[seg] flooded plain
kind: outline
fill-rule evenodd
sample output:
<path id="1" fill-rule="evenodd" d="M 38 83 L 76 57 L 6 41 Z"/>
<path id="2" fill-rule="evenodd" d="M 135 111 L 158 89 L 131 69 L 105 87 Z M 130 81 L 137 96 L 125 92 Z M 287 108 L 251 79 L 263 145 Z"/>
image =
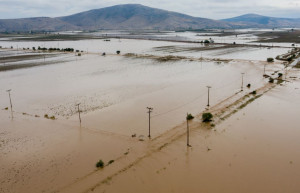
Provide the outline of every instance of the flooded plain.
<path id="1" fill-rule="evenodd" d="M 297 144 L 294 137 L 297 133 L 288 138 L 281 138 L 282 134 L 280 119 L 273 123 L 271 117 L 273 105 L 284 112 L 289 110 L 277 104 L 282 100 L 288 102 L 290 106 L 299 104 L 294 102 L 297 96 L 298 78 L 298 71 L 289 67 L 287 75 L 282 61 L 267 63 L 266 58 L 286 53 L 291 49 L 287 47 L 266 47 L 217 44 L 206 45 L 197 43 L 110 38 L 111 39 L 90 39 L 74 41 L 13 41 L 6 39 L 0 42 L 1 49 L 0 80 L 0 149 L 1 153 L 0 184 L 0 192 L 87 192 L 93 190 L 97 192 L 132 192 L 136 190 L 140 192 L 217 192 L 224 189 L 229 192 L 248 189 L 250 193 L 262 187 L 262 181 L 255 187 L 258 177 L 250 171 L 260 170 L 260 178 L 273 176 L 269 174 L 277 165 L 284 174 L 279 178 L 285 186 L 296 181 L 297 171 L 286 167 L 295 167 L 299 156 L 291 157 L 286 166 L 276 162 L 264 170 L 257 157 L 246 165 L 240 163 L 257 155 L 263 155 L 264 149 L 259 151 L 258 145 L 270 147 L 270 151 L 275 153 L 280 143 Z M 213 129 L 209 129 L 200 122 L 201 113 L 211 110 L 215 114 L 230 112 L 226 106 L 233 104 L 255 90 L 264 94 L 261 98 L 224 121 L 214 123 Z M 185 119 L 188 112 L 196 117 L 191 126 L 191 134 L 192 148 L 185 148 Z M 267 144 L 268 133 L 257 139 L 255 148 L 242 137 L 254 139 L 264 128 L 268 129 L 273 128 L 279 133 L 273 133 L 279 144 L 274 140 Z M 40 47 L 51 48 L 72 48 L 79 52 L 43 51 L 33 51 L 32 47 Z M 297 127 L 296 111 L 300 108 L 293 108 L 289 117 L 291 124 L 284 122 L 292 130 Z M 281 72 L 290 82 L 268 83 L 269 79 L 263 77 L 264 72 L 276 80 Z M 151 139 L 148 139 L 148 116 L 146 107 L 152 107 L 151 120 Z M 274 188 L 269 187 L 275 181 L 270 180 L 263 192 L 271 192 L 280 184 L 274 184 Z M 95 164 L 101 159 L 107 164 L 103 169 L 96 169 Z M 264 125 L 254 120 L 253 116 L 265 117 Z M 261 162 L 265 163 L 270 162 L 273 157 L 266 154 Z M 296 185 L 288 188 L 289 192 L 296 192 L 300 187 Z M 160 57 L 170 58 L 170 54 L 179 58 L 161 61 Z M 11 88 L 12 112 L 8 93 Z M 76 104 L 80 104 L 81 122 Z M 207 86 L 211 86 L 208 107 L 208 93 Z M 288 157 L 295 153 L 296 149 L 292 148 Z M 278 100 L 279 93 L 283 93 L 282 99 Z M 205 183 L 199 188 L 199 181 Z M 280 153 L 277 157 L 288 156 Z M 274 117 L 280 117 L 279 111 Z M 215 179 L 214 185 L 209 181 Z M 128 52 L 139 57 L 133 57 Z M 193 185 L 188 187 L 188 181 Z M 243 173 L 250 174 L 243 177 Z"/>
<path id="2" fill-rule="evenodd" d="M 298 182 L 300 175 L 299 139 L 300 135 L 299 128 L 299 121 L 296 115 L 300 113 L 299 108 L 294 108 L 295 106 L 299 107 L 299 94 L 300 82 L 298 78 L 296 82 L 282 86 L 270 91 L 219 125 L 212 129 L 194 127 L 192 130 L 192 136 L 190 140 L 192 147 L 187 149 L 185 135 L 162 150 L 154 153 L 118 176 L 111 179 L 106 183 L 97 186 L 92 192 L 131 192 L 135 191 L 140 192 L 206 192 L 210 193 L 227 192 L 289 192 L 294 193 L 299 192 L 300 188 Z"/>

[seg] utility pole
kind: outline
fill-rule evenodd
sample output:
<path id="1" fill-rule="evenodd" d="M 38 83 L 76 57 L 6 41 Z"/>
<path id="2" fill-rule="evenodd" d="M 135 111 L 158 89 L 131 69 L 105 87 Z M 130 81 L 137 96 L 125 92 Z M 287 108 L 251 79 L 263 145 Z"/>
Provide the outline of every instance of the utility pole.
<path id="1" fill-rule="evenodd" d="M 11 89 L 7 90 L 7 91 L 9 95 L 10 103 L 11 109 L 11 113 L 13 111 L 12 108 L 12 104 L 10 92 L 11 92 Z"/>
<path id="2" fill-rule="evenodd" d="M 150 115 L 153 110 L 153 108 L 151 107 L 147 107 L 148 111 L 147 113 L 149 114 L 149 132 L 148 137 L 151 138 L 150 129 Z"/>
<path id="3" fill-rule="evenodd" d="M 201 71 L 202 69 L 203 64 L 202 66 L 203 59 L 202 54 L 202 53 L 201 51 Z"/>
<path id="4" fill-rule="evenodd" d="M 285 81 L 287 81 L 287 71 L 288 73 L 287 69 L 287 65 L 285 65 Z"/>
<path id="5" fill-rule="evenodd" d="M 243 77 L 245 73 L 241 73 L 242 75 L 242 80 L 241 91 L 243 91 Z"/>
<path id="6" fill-rule="evenodd" d="M 211 106 L 209 104 L 209 93 L 211 86 L 207 86 L 208 90 L 208 102 L 207 107 Z"/>
<path id="7" fill-rule="evenodd" d="M 79 103 L 75 105 L 78 107 L 79 118 L 80 122 L 81 125 L 81 123 L 80 110 L 79 106 L 81 103 Z"/>
<path id="8" fill-rule="evenodd" d="M 189 124 L 188 120 L 189 122 L 188 116 L 188 112 L 186 117 L 187 125 L 187 147 L 191 147 L 191 145 L 189 143 Z"/>

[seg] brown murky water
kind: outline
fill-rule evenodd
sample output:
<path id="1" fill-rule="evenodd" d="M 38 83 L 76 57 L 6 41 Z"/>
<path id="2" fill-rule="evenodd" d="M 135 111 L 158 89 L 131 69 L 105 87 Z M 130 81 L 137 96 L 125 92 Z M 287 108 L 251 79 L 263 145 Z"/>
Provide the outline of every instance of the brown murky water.
<path id="1" fill-rule="evenodd" d="M 296 149 L 287 151 L 287 145 L 282 147 L 278 156 L 273 157 L 267 154 L 274 151 L 281 144 L 298 145 L 293 141 L 296 134 L 282 139 L 284 132 L 278 127 L 284 125 L 271 120 L 279 118 L 281 113 L 273 109 L 289 110 L 278 105 L 279 96 L 292 107 L 290 121 L 284 124 L 297 123 L 295 106 L 300 105 L 291 99 L 297 97 L 297 82 L 273 90 L 248 107 L 216 127 L 215 130 L 192 129 L 192 148 L 186 149 L 184 137 L 173 139 L 174 133 L 168 136 L 167 132 L 184 122 L 186 113 L 198 114 L 205 110 L 207 103 L 207 85 L 212 86 L 210 100 L 211 107 L 231 96 L 241 97 L 245 94 L 266 84 L 267 80 L 262 78 L 264 62 L 256 60 L 250 61 L 237 59 L 227 63 L 206 62 L 183 60 L 162 63 L 149 59 L 135 59 L 114 55 L 101 56 L 91 53 L 71 61 L 36 67 L 0 72 L 0 122 L 0 158 L 1 162 L 0 173 L 0 191 L 5 192 L 52 192 L 56 191 L 69 192 L 84 192 L 100 183 L 109 176 L 113 176 L 112 181 L 108 178 L 102 186 L 96 186 L 95 191 L 130 192 L 137 190 L 141 192 L 219 192 L 223 190 L 244 190 L 249 180 L 249 190 L 256 190 L 254 184 L 271 193 L 269 185 L 274 182 L 274 191 L 279 185 L 276 181 L 279 177 L 270 173 L 278 165 L 278 171 L 284 173 L 280 179 L 284 185 L 294 182 L 297 172 L 291 173 L 286 167 L 297 167 L 297 156 L 291 157 L 289 153 L 295 153 Z M 176 44 L 168 42 L 154 42 L 142 40 L 147 43 L 137 53 L 153 53 L 154 47 Z M 113 43 L 109 49 L 112 53 L 120 43 L 125 49 L 127 45 L 135 45 L 139 40 L 126 40 Z M 151 126 L 152 141 L 147 140 L 148 128 L 147 106 L 153 107 Z M 160 151 L 153 151 L 153 148 L 162 144 L 154 139 L 162 135 L 171 144 Z M 101 170 L 96 170 L 95 165 L 100 158 L 104 161 L 115 160 L 115 162 Z M 275 71 L 282 72 L 282 64 L 267 64 L 266 73 L 271 74 Z M 68 47 L 76 46 L 84 48 L 91 41 L 78 41 L 69 45 L 68 42 L 60 43 Z M 12 89 L 13 119 L 9 109 L 5 110 L 9 105 L 7 89 Z M 75 103 L 81 103 L 82 115 L 82 125 L 79 124 Z M 268 139 L 269 132 L 261 134 L 262 126 L 268 129 L 277 128 L 272 134 L 275 140 Z M 244 86 L 251 82 L 251 88 L 240 92 L 242 72 L 244 72 Z M 258 180 L 271 176 L 275 177 L 266 182 L 266 190 Z M 44 119 L 45 114 L 54 115 L 56 120 Z M 266 121 L 258 121 L 251 116 L 263 116 Z M 291 185 L 288 190 L 294 191 L 297 187 Z M 282 162 L 270 162 L 274 157 Z M 254 171 L 261 171 L 261 175 L 254 175 Z M 285 156 L 290 157 L 285 165 Z M 128 51 L 137 49 L 129 46 Z M 263 157 L 261 164 L 257 157 Z M 139 142 L 140 135 L 145 140 Z M 266 172 L 262 172 L 263 167 L 267 167 Z M 258 148 L 267 146 L 271 149 Z M 131 138 L 132 133 L 138 136 Z M 33 41 L 31 46 L 38 43 Z M 97 48 L 97 44 L 91 47 Z"/>
<path id="2" fill-rule="evenodd" d="M 193 128 L 191 139 L 190 139 L 192 147 L 187 148 L 185 142 L 185 136 L 171 144 L 162 150 L 152 154 L 121 174 L 98 186 L 93 192 L 207 192 L 211 193 L 224 192 L 263 192 L 267 193 L 280 192 L 288 192 L 295 193 L 300 191 L 299 180 L 300 175 L 299 126 L 300 122 L 298 116 L 300 112 L 299 94 L 300 82 L 298 79 L 297 81 L 275 88 L 213 129 Z"/>

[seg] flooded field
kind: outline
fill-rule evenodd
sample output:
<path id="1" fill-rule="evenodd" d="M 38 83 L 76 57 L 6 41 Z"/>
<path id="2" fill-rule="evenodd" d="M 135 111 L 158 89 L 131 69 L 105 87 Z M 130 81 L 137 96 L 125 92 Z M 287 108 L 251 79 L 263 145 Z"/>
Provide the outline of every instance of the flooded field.
<path id="1" fill-rule="evenodd" d="M 226 192 L 289 192 L 294 193 L 299 192 L 300 188 L 298 184 L 300 164 L 299 150 L 297 149 L 300 135 L 299 130 L 299 121 L 294 114 L 299 114 L 299 108 L 294 108 L 295 106 L 299 107 L 299 93 L 300 83 L 299 80 L 297 82 L 272 90 L 221 124 L 212 129 L 194 127 L 192 131 L 191 143 L 192 147 L 187 149 L 185 142 L 185 135 L 162 150 L 154 153 L 150 156 L 141 160 L 140 162 L 116 177 L 112 178 L 109 182 L 97 186 L 92 192 L 130 192 L 134 191 L 143 192 L 207 192 L 211 193 Z M 291 116 L 283 116 L 286 112 Z M 275 120 L 274 117 L 282 117 Z"/>
<path id="2" fill-rule="evenodd" d="M 275 166 L 263 170 L 257 158 L 246 166 L 242 164 L 244 158 L 235 159 L 236 155 L 248 158 L 264 153 L 239 137 L 254 138 L 261 130 L 273 128 L 279 132 L 274 134 L 282 144 L 285 140 L 281 135 L 281 122 L 272 123 L 271 114 L 272 105 L 287 112 L 289 107 L 275 106 L 281 101 L 288 101 L 291 106 L 298 95 L 299 72 L 291 67 L 285 67 L 282 61 L 267 63 L 266 58 L 286 53 L 292 48 L 286 47 L 269 47 L 253 45 L 205 44 L 200 43 L 161 41 L 114 38 L 104 39 L 86 39 L 58 41 L 18 41 L 7 39 L 0 41 L 0 139 L 0 192 L 90 192 L 133 192 L 132 186 L 141 192 L 217 192 L 225 188 L 230 192 L 239 190 L 244 192 L 246 186 L 242 180 L 249 180 L 252 184 L 256 183 L 256 174 L 240 178 L 244 174 L 260 168 L 261 176 L 271 177 L 270 172 Z M 295 167 L 299 156 L 287 159 L 287 165 L 275 162 L 284 173 L 280 179 L 284 185 L 294 182 L 299 174 L 286 167 Z M 191 124 L 191 134 L 192 148 L 185 148 L 186 113 L 190 113 L 196 117 Z M 214 122 L 206 125 L 200 122 L 202 113 L 210 111 L 217 117 Z M 256 147 L 267 145 L 274 152 L 278 146 L 274 140 L 266 144 L 267 132 L 257 142 Z M 298 107 L 291 111 L 290 121 L 294 123 L 288 128 L 294 130 L 297 124 Z M 151 120 L 151 139 L 147 137 L 149 133 L 147 107 L 152 107 Z M 200 179 L 205 179 L 206 185 L 189 187 L 185 185 L 190 180 L 195 184 Z M 248 97 L 255 102 L 245 108 L 232 110 L 233 106 L 247 104 Z M 267 117 L 264 125 L 254 121 L 253 116 Z M 94 166 L 101 158 L 105 163 L 104 169 L 98 169 Z M 32 50 L 34 48 L 60 48 L 59 51 Z M 212 180 L 218 173 L 217 188 L 207 181 Z M 227 174 L 237 181 L 236 186 L 228 182 Z M 178 36 L 180 32 L 160 34 L 164 36 Z M 270 161 L 273 157 L 267 155 L 263 160 L 264 164 Z M 300 188 L 296 185 L 286 190 L 294 192 Z M 265 192 L 271 192 L 276 188 L 270 188 L 272 179 Z M 60 51 L 70 47 L 76 52 Z M 285 142 L 297 143 L 292 137 Z M 80 104 L 80 124 L 77 104 Z M 275 83 L 269 83 L 269 77 L 274 79 Z M 208 90 L 207 85 L 211 87 L 208 102 Z M 12 103 L 12 112 L 10 107 L 9 91 Z M 282 98 L 278 98 L 279 93 L 283 93 Z M 166 183 L 158 183 L 154 178 Z M 291 155 L 297 150 L 292 148 Z M 196 35 L 190 32 L 186 36 Z M 249 38 L 245 34 L 241 39 Z M 254 90 L 258 97 L 252 94 Z M 256 190 L 249 188 L 249 192 Z"/>

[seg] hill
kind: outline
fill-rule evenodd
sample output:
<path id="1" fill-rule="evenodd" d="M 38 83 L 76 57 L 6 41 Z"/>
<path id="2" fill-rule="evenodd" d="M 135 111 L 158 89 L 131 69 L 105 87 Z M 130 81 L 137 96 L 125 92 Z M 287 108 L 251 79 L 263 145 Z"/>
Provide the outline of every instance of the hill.
<path id="1" fill-rule="evenodd" d="M 83 30 L 87 31 L 92 30 L 110 29 L 115 30 L 170 30 L 221 29 L 248 28 L 293 28 L 300 27 L 300 19 L 278 18 L 264 16 L 253 14 L 248 14 L 232 18 L 221 20 L 215 20 L 204 18 L 194 17 L 183 14 L 145 6 L 138 4 L 124 4 L 83 12 L 68 16 L 51 18 L 47 17 L 28 18 L 20 19 L 0 19 L 0 32 L 10 32 L 51 31 L 66 31 Z"/>
<path id="2" fill-rule="evenodd" d="M 149 7 L 137 4 L 126 4 L 124 5 L 118 5 L 106 8 L 92 10 L 65 17 L 59 17 L 63 21 L 81 27 L 85 29 L 93 30 L 100 29 L 159 29 L 164 30 L 193 29 L 216 28 L 231 28 L 232 26 L 226 22 L 213 20 L 204 18 L 200 18 L 189 16 L 187 15 Z"/>
<path id="3" fill-rule="evenodd" d="M 14 19 L 0 19 L 0 32 L 25 32 L 34 31 L 54 31 L 73 30 L 78 30 L 81 28 L 68 23 L 56 18 L 42 17 L 36 17 L 38 18 L 34 18 Z"/>
<path id="4" fill-rule="evenodd" d="M 32 30 L 37 31 L 50 31 L 73 30 L 87 30 L 110 29 L 122 30 L 143 29 L 177 30 L 182 29 L 194 29 L 217 28 L 232 28 L 232 25 L 226 22 L 194 17 L 183 14 L 149 7 L 137 4 L 125 4 L 123 5 L 118 5 L 110 7 L 92 10 L 68 16 L 52 18 L 45 17 L 21 19 L 10 19 L 0 20 L 0 31 L 28 31 Z"/>
<path id="5" fill-rule="evenodd" d="M 293 28 L 300 27 L 300 17 L 299 19 L 289 18 L 279 18 L 264 16 L 256 14 L 245 14 L 247 15 L 242 15 L 240 16 L 227 19 L 223 19 L 222 21 L 230 22 L 234 24 L 246 27 L 266 28 Z"/>

